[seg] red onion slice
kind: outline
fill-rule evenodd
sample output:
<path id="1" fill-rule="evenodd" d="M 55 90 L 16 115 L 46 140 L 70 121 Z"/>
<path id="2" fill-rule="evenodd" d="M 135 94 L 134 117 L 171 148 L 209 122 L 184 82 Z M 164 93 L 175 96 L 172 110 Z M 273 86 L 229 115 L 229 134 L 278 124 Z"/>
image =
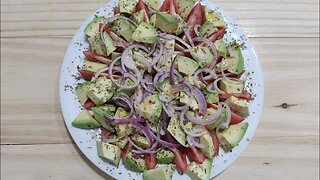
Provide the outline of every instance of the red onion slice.
<path id="1" fill-rule="evenodd" d="M 172 86 L 175 85 L 174 78 L 174 74 L 175 70 L 174 72 L 175 68 L 174 70 L 175 64 L 175 63 L 177 59 L 182 53 L 178 53 L 178 55 L 177 53 L 173 60 L 170 67 L 169 75 L 169 79 L 170 83 Z M 180 78 L 182 77 L 180 73 L 177 74 L 180 74 L 181 77 Z"/>
<path id="2" fill-rule="evenodd" d="M 196 24 L 194 27 L 194 31 L 197 37 L 201 36 L 200 35 L 199 32 L 199 28 L 202 26 L 200 24 Z"/>
<path id="3" fill-rule="evenodd" d="M 222 109 L 221 104 L 220 104 L 216 113 L 208 119 L 206 120 L 202 119 L 198 117 L 192 116 L 189 112 L 185 113 L 185 117 L 189 120 L 196 124 L 203 125 L 207 125 L 212 123 L 216 121 L 220 116 L 222 112 Z"/>
<path id="4" fill-rule="evenodd" d="M 202 92 L 197 87 L 193 87 L 192 89 L 192 93 L 196 100 L 197 100 L 199 108 L 199 114 L 201 115 L 205 115 L 207 111 L 207 103 L 205 98 Z"/>
<path id="5" fill-rule="evenodd" d="M 104 67 L 106 68 L 103 68 L 99 70 L 95 73 L 94 77 L 99 77 L 101 73 L 108 71 L 108 67 Z"/>
<path id="6" fill-rule="evenodd" d="M 178 41 L 182 44 L 188 49 L 192 47 L 186 42 L 177 36 L 169 34 L 165 34 L 161 33 L 160 35 L 159 33 L 159 37 L 160 37 L 167 40 L 174 39 Z"/>
<path id="7" fill-rule="evenodd" d="M 194 46 L 194 43 L 188 30 L 189 29 L 185 29 L 184 32 L 189 42 L 192 47 Z"/>
<path id="8" fill-rule="evenodd" d="M 195 137 L 187 136 L 187 141 L 190 147 L 191 146 L 195 146 L 199 148 L 203 148 L 205 146 L 197 142 L 196 141 L 194 138 Z"/>
<path id="9" fill-rule="evenodd" d="M 163 140 L 160 139 L 162 138 L 158 137 L 151 132 L 150 128 L 146 128 L 148 129 L 148 132 L 152 138 L 153 138 L 157 141 L 162 145 L 168 148 L 177 148 L 181 146 L 180 144 L 175 144 L 167 142 Z"/>

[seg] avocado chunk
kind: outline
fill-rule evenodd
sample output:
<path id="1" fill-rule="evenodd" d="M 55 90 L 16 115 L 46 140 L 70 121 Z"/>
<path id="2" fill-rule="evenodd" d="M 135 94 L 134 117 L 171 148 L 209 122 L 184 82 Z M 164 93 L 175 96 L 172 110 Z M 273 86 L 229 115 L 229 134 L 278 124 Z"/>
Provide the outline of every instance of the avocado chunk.
<path id="1" fill-rule="evenodd" d="M 175 1 L 177 2 L 177 9 L 180 16 L 185 20 L 187 20 L 187 18 L 192 9 L 196 2 L 196 0 L 179 0 Z"/>
<path id="2" fill-rule="evenodd" d="M 88 38 L 88 41 L 90 45 L 92 51 L 99 55 L 104 56 L 106 55 L 106 48 L 104 42 L 101 40 L 100 33 L 96 33 L 98 34 L 93 35 Z"/>
<path id="3" fill-rule="evenodd" d="M 219 88 L 223 91 L 224 91 L 228 93 L 239 93 L 243 92 L 245 84 L 245 82 L 241 80 L 237 79 L 223 79 L 219 81 Z"/>
<path id="4" fill-rule="evenodd" d="M 184 92 L 180 92 L 180 96 L 179 100 L 180 102 L 185 104 L 189 104 L 189 107 L 193 110 L 195 111 L 196 110 L 199 108 L 198 102 L 194 99 L 196 98 L 193 98 L 188 95 Z M 191 104 L 190 102 L 191 100 Z"/>
<path id="5" fill-rule="evenodd" d="M 230 96 L 229 98 L 225 100 L 225 104 L 226 102 L 230 107 L 233 110 L 237 112 L 242 116 L 245 117 L 249 115 L 249 104 L 246 100 L 237 98 L 238 97 Z"/>
<path id="6" fill-rule="evenodd" d="M 129 96 L 130 96 L 134 93 L 135 89 L 126 89 L 118 88 L 116 92 L 120 94 L 123 93 L 128 95 Z M 134 81 L 129 78 L 127 78 L 124 82 L 124 86 L 130 86 L 134 85 Z M 120 80 L 119 83 L 120 85 Z"/>
<path id="7" fill-rule="evenodd" d="M 138 27 L 137 27 L 132 35 L 132 38 L 134 41 L 146 43 L 154 43 L 158 41 L 158 34 L 154 26 L 151 25 L 145 22 L 141 22 Z"/>
<path id="8" fill-rule="evenodd" d="M 197 61 L 201 68 L 205 67 L 209 65 L 213 62 L 214 57 L 212 53 L 210 51 L 208 47 L 200 46 L 195 46 L 191 48 L 190 51 L 191 56 Z"/>
<path id="9" fill-rule="evenodd" d="M 193 180 L 209 180 L 210 178 L 211 171 L 212 165 L 212 161 L 208 159 L 206 159 L 202 164 L 198 164 L 194 162 L 192 162 L 189 164 L 187 169 L 185 173 Z"/>
<path id="10" fill-rule="evenodd" d="M 140 105 L 142 114 L 142 116 L 148 120 L 151 123 L 155 125 L 157 124 L 161 115 L 162 111 L 162 104 L 157 94 L 153 94 L 148 96 L 142 101 Z"/>
<path id="11" fill-rule="evenodd" d="M 205 21 L 203 25 L 200 27 L 199 31 L 199 35 L 203 37 L 208 37 L 212 34 L 218 31 L 218 28 L 214 25 L 215 24 L 209 21 Z"/>
<path id="12" fill-rule="evenodd" d="M 229 67 L 229 66 L 225 59 L 222 59 L 220 62 L 215 65 L 214 70 L 217 72 L 215 73 L 219 73 L 228 69 Z"/>
<path id="13" fill-rule="evenodd" d="M 177 115 L 176 115 L 172 117 L 171 118 L 169 124 L 167 128 L 168 132 L 182 145 L 186 147 L 187 146 L 186 141 L 186 135 L 180 125 Z"/>
<path id="14" fill-rule="evenodd" d="M 204 145 L 203 146 L 203 148 L 201 148 L 201 150 L 205 155 L 207 158 L 212 159 L 215 154 L 215 151 L 212 138 L 211 137 L 207 131 L 204 135 L 200 136 L 200 144 Z"/>
<path id="15" fill-rule="evenodd" d="M 249 125 L 246 121 L 245 123 L 242 123 L 229 126 L 229 127 L 220 133 L 221 138 L 220 142 L 222 145 L 225 151 L 229 151 L 233 149 L 234 147 L 238 145 L 243 138 L 246 132 Z"/>
<path id="16" fill-rule="evenodd" d="M 99 34 L 99 25 L 100 23 L 104 23 L 106 20 L 106 18 L 102 16 L 99 16 L 95 18 L 85 27 L 84 32 L 89 36 L 93 36 L 97 34 Z"/>
<path id="17" fill-rule="evenodd" d="M 214 43 L 214 44 L 216 47 L 220 55 L 224 57 L 225 59 L 227 56 L 227 51 L 226 44 L 223 39 L 218 39 L 220 40 L 216 40 Z"/>
<path id="18" fill-rule="evenodd" d="M 105 118 L 105 114 L 114 115 L 114 112 L 116 108 L 114 105 L 108 104 L 106 105 L 97 107 L 93 107 L 92 110 L 94 118 L 106 129 L 112 132 L 115 132 L 114 128 L 109 124 L 107 123 L 107 119 Z"/>
<path id="19" fill-rule="evenodd" d="M 80 104 L 82 104 L 82 105 L 87 101 L 88 97 L 86 93 L 89 85 L 90 85 L 90 82 L 82 82 L 84 83 L 79 83 L 75 89 L 76 94 L 79 100 Z"/>
<path id="20" fill-rule="evenodd" d="M 121 149 L 118 147 L 114 145 L 105 143 L 100 141 L 97 141 L 97 146 L 98 156 L 101 157 L 105 159 L 109 162 L 117 166 L 119 165 L 121 154 Z"/>
<path id="21" fill-rule="evenodd" d="M 118 138 L 122 138 L 126 136 L 131 134 L 133 130 L 132 125 L 129 123 L 119 123 L 114 126 L 114 127 L 116 131 Z M 127 116 L 128 115 L 128 111 L 127 113 L 122 107 L 119 107 L 116 112 L 114 117 L 121 118 L 123 118 Z"/>
<path id="22" fill-rule="evenodd" d="M 227 110 L 225 109 L 223 109 L 221 114 L 219 118 L 214 122 L 206 126 L 210 131 L 214 130 L 217 127 L 222 123 L 226 121 L 227 119 Z M 204 119 L 208 119 L 212 116 L 217 112 L 217 110 L 213 108 L 209 108 L 208 107 L 207 112 L 204 117 Z"/>
<path id="23" fill-rule="evenodd" d="M 206 90 L 204 91 L 204 95 L 205 97 L 207 102 L 213 104 L 219 102 L 219 97 L 218 92 L 210 92 Z"/>
<path id="24" fill-rule="evenodd" d="M 172 16 L 166 12 L 157 12 L 156 15 L 156 23 L 155 23 L 157 28 L 158 28 L 162 31 L 166 33 L 173 33 L 177 30 L 179 22 L 178 20 L 177 20 Z"/>
<path id="25" fill-rule="evenodd" d="M 128 138 L 127 137 L 123 137 L 125 138 L 120 139 L 117 141 L 110 143 L 113 144 L 120 148 L 120 149 L 124 149 L 124 148 L 128 142 Z M 116 136 L 115 138 L 117 138 Z"/>
<path id="26" fill-rule="evenodd" d="M 122 53 L 116 52 L 112 52 L 111 54 L 112 60 L 113 60 L 118 57 L 122 55 Z M 117 63 L 116 62 L 116 64 L 117 64 Z"/>
<path id="27" fill-rule="evenodd" d="M 119 8 L 121 13 L 127 13 L 131 14 L 135 11 L 137 2 L 136 0 L 119 0 Z"/>
<path id="28" fill-rule="evenodd" d="M 241 50 L 238 46 L 232 46 L 230 53 L 230 57 L 228 57 L 225 59 L 229 66 L 227 70 L 232 73 L 237 74 L 239 74 L 244 71 L 244 59 Z"/>
<path id="29" fill-rule="evenodd" d="M 115 92 L 115 88 L 111 80 L 103 76 L 104 77 L 99 77 L 94 79 L 92 83 L 89 85 L 87 93 L 88 97 L 97 105 L 102 105 L 112 97 L 114 92 Z"/>
<path id="30" fill-rule="evenodd" d="M 114 46 L 113 41 L 109 34 L 107 32 L 103 32 L 104 46 L 105 44 L 106 52 L 106 56 L 109 56 L 112 52 L 116 50 L 117 48 Z"/>
<path id="31" fill-rule="evenodd" d="M 82 69 L 85 70 L 92 72 L 96 72 L 103 68 L 107 67 L 107 65 L 105 64 L 100 63 L 96 62 L 89 61 L 85 61 L 84 65 L 83 65 Z"/>
<path id="32" fill-rule="evenodd" d="M 132 40 L 132 34 L 133 34 L 135 29 L 136 29 L 135 25 L 128 21 L 128 20 L 123 19 L 119 19 L 115 21 L 114 20 L 112 27 L 111 25 L 111 30 L 117 34 L 119 36 L 125 37 L 126 41 L 131 42 Z"/>
<path id="33" fill-rule="evenodd" d="M 174 158 L 174 153 L 169 150 L 163 149 L 159 151 L 156 155 L 157 162 L 161 164 L 168 164 L 172 162 Z"/>
<path id="34" fill-rule="evenodd" d="M 144 159 L 140 158 L 134 158 L 132 155 L 132 153 L 128 153 L 124 162 L 124 166 L 127 167 L 125 168 L 131 171 L 138 172 L 144 172 L 146 170 L 145 161 Z"/>
<path id="35" fill-rule="evenodd" d="M 132 16 L 135 22 L 137 22 L 137 24 L 140 24 L 143 20 L 144 22 L 144 10 L 140 10 L 142 11 L 135 12 Z M 152 15 L 150 18 L 150 25 L 152 21 L 151 20 Z"/>
<path id="36" fill-rule="evenodd" d="M 175 169 L 175 166 L 173 165 L 168 165 L 166 166 L 158 167 L 154 169 L 144 171 L 143 175 L 143 179 L 146 180 L 171 180 Z"/>
<path id="37" fill-rule="evenodd" d="M 199 65 L 197 62 L 187 57 L 183 56 L 179 56 L 177 60 L 178 67 L 178 71 L 186 75 L 190 76 L 194 74 L 194 72 L 198 69 Z"/>
<path id="38" fill-rule="evenodd" d="M 205 13 L 206 19 L 207 21 L 213 23 L 213 26 L 216 27 L 222 28 L 226 28 L 226 24 L 223 17 L 219 12 L 215 11 L 212 10 L 206 7 L 205 9 Z"/>
<path id="39" fill-rule="evenodd" d="M 72 122 L 72 125 L 75 127 L 83 129 L 90 129 L 100 127 L 101 125 L 93 118 L 91 113 L 87 110 L 82 110 L 78 115 Z"/>
<path id="40" fill-rule="evenodd" d="M 145 148 L 146 148 L 150 147 L 150 143 L 149 145 L 147 138 L 143 136 L 136 134 L 134 134 L 131 138 L 131 139 L 134 143 L 140 147 Z"/>
<path id="41" fill-rule="evenodd" d="M 156 14 L 152 14 L 154 15 L 151 15 L 149 22 L 151 25 L 155 27 L 156 25 Z"/>
<path id="42" fill-rule="evenodd" d="M 161 4 L 160 0 L 143 0 L 144 3 L 149 6 L 153 9 L 157 11 L 160 10 Z"/>

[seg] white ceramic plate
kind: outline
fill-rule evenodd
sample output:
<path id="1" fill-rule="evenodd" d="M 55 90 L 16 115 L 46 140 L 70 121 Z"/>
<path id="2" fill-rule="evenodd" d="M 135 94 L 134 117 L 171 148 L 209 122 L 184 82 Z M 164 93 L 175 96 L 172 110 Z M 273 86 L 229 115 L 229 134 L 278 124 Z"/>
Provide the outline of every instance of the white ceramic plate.
<path id="1" fill-rule="evenodd" d="M 117 0 L 110 0 L 105 6 L 100 8 L 85 21 L 78 30 L 70 43 L 64 58 L 61 70 L 60 79 L 60 103 L 65 123 L 76 144 L 87 158 L 94 164 L 107 174 L 117 179 L 133 179 L 137 180 L 142 179 L 142 174 L 129 171 L 127 171 L 121 162 L 118 168 L 104 161 L 98 157 L 97 152 L 95 139 L 97 135 L 97 132 L 93 130 L 83 130 L 75 128 L 71 125 L 72 120 L 77 116 L 81 108 L 74 91 L 76 85 L 79 81 L 78 76 L 77 66 L 82 66 L 84 59 L 83 50 L 87 49 L 89 45 L 85 38 L 84 28 L 96 15 L 101 16 L 106 16 L 110 17 L 113 13 L 112 7 L 117 6 Z M 233 163 L 249 143 L 253 136 L 258 125 L 263 104 L 263 99 L 264 95 L 262 73 L 259 62 L 252 46 L 247 37 L 244 33 L 223 10 L 220 9 L 209 0 L 204 0 L 203 3 L 205 4 L 211 9 L 221 12 L 227 22 L 228 32 L 224 39 L 230 42 L 234 39 L 240 43 L 244 43 L 245 48 L 241 49 L 245 60 L 245 66 L 247 74 L 246 88 L 254 94 L 254 99 L 250 104 L 250 115 L 244 120 L 249 123 L 249 127 L 243 139 L 238 146 L 234 148 L 232 152 L 226 153 L 221 149 L 221 155 L 214 159 L 214 167 L 212 168 L 211 177 L 215 177 L 222 172 Z M 176 171 L 173 176 L 173 179 L 191 179 L 186 175 L 179 175 Z"/>

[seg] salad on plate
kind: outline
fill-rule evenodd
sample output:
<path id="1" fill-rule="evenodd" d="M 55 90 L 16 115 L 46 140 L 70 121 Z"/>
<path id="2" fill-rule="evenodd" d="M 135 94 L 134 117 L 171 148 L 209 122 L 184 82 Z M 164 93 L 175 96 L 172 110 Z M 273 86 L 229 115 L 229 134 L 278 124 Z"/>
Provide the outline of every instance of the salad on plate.
<path id="1" fill-rule="evenodd" d="M 229 152 L 239 144 L 247 130 L 249 124 L 243 121 L 249 114 L 249 104 L 253 98 L 251 93 L 245 90 L 245 81 L 241 77 L 245 73 L 244 60 L 240 45 L 234 42 L 229 43 L 224 40 L 227 26 L 221 14 L 194 0 L 165 0 L 161 5 L 160 0 L 119 0 L 118 6 L 114 7 L 114 15 L 109 17 L 96 16 L 84 29 L 90 48 L 83 52 L 85 59 L 83 66 L 77 68 L 84 81 L 78 84 L 75 89 L 79 102 L 84 106 L 72 123 L 74 127 L 84 129 L 98 129 L 100 136 L 96 143 L 98 156 L 117 167 L 122 162 L 128 171 L 142 173 L 144 179 L 171 179 L 174 171 L 187 174 L 191 179 L 209 179 L 214 158 L 219 156 L 219 151 Z"/>

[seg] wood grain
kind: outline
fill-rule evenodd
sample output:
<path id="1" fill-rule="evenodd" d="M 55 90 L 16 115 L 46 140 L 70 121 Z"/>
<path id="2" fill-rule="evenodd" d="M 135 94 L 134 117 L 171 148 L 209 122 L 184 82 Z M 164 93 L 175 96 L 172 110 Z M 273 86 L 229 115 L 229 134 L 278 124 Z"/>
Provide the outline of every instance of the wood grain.
<path id="1" fill-rule="evenodd" d="M 3 54 L 2 55 L 2 66 L 3 70 L 2 79 L 2 109 L 1 120 L 2 129 L 1 144 L 58 143 L 71 142 L 62 119 L 58 97 L 58 81 L 60 65 L 62 61 L 64 52 L 69 41 L 69 38 L 24 38 L 22 42 L 20 39 L 10 39 L 4 38 L 2 41 Z M 317 135 L 319 131 L 318 127 L 319 123 L 319 99 L 314 97 L 317 94 L 319 85 L 317 81 L 319 74 L 317 73 L 319 64 L 318 39 L 311 38 L 303 39 L 288 38 L 278 39 L 270 38 L 262 39 L 253 39 L 253 43 L 262 64 L 264 74 L 266 95 L 262 120 L 256 137 L 276 136 Z M 295 104 L 297 105 L 284 109 L 276 106 L 282 103 Z M 42 78 L 45 73 L 47 78 Z M 297 81 L 302 84 L 297 86 Z M 295 53 L 299 48 L 299 54 Z"/>
<path id="2" fill-rule="evenodd" d="M 306 137 L 277 137 L 255 138 L 236 162 L 222 174 L 218 176 L 215 180 L 228 180 L 234 179 L 235 175 L 239 179 L 255 180 L 258 179 L 280 179 L 300 179 L 317 180 L 319 175 L 317 172 L 319 165 L 319 156 L 316 150 L 319 148 L 317 135 Z M 1 152 L 2 156 L 1 163 L 6 165 L 2 167 L 1 179 L 9 180 L 24 179 L 93 179 L 97 180 L 101 179 L 113 179 L 102 173 L 97 167 L 96 169 L 77 149 L 73 144 L 49 144 L 45 145 L 28 145 L 2 146 Z"/>
<path id="3" fill-rule="evenodd" d="M 65 2 L 61 0 L 48 0 L 44 1 L 36 0 L 18 0 L 12 1 L 6 0 L 2 0 L 1 28 L 1 37 L 60 36 L 72 36 L 85 19 L 106 2 L 105 0 L 86 1 L 82 0 L 74 0 Z M 301 1 L 297 0 L 290 1 L 288 0 L 284 1 L 272 0 L 271 1 L 261 0 L 256 1 L 248 0 L 239 2 L 235 0 L 226 1 L 220 0 L 215 1 L 215 3 L 220 7 L 227 11 L 231 16 L 235 18 L 236 22 L 241 25 L 250 37 L 319 37 L 319 9 L 316 0 Z"/>

